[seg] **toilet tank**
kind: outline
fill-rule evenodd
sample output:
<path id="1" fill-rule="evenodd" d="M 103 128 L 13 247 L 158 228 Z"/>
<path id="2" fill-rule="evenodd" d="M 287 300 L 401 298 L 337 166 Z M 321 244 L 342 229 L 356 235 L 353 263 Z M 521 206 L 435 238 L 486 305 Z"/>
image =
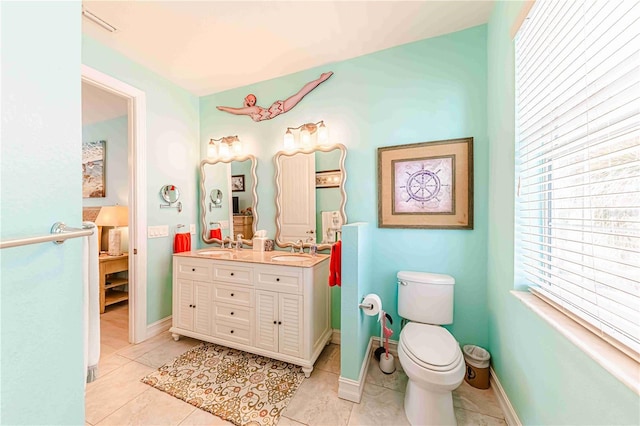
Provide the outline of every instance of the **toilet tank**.
<path id="1" fill-rule="evenodd" d="M 453 320 L 454 287 L 455 281 L 453 277 L 447 275 L 419 272 L 400 271 L 397 275 L 398 283 L 398 313 L 400 317 L 417 322 L 438 325 L 451 324 Z"/>

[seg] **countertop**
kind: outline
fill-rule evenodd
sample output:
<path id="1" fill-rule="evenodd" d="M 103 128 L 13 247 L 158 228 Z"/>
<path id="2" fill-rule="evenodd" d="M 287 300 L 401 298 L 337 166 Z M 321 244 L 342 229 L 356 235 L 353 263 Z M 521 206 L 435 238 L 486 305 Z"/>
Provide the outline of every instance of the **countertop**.
<path id="1" fill-rule="evenodd" d="M 330 255 L 324 254 L 317 254 L 315 257 L 308 254 L 291 253 L 290 251 L 279 251 L 257 252 L 250 247 L 240 250 L 232 249 L 208 248 L 187 252 L 175 253 L 174 256 L 183 257 L 190 257 L 194 258 L 257 263 L 273 265 L 303 267 L 312 267 L 324 261 L 328 261 Z"/>

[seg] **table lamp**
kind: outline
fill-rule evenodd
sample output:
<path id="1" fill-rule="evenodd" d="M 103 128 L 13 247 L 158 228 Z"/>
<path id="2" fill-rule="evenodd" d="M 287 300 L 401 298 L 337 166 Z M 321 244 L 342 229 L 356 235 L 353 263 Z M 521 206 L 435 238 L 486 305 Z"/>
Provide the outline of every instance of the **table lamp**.
<path id="1" fill-rule="evenodd" d="M 116 206 L 103 206 L 98 215 L 95 222 L 97 226 L 111 226 L 115 228 L 109 230 L 108 249 L 108 254 L 112 256 L 117 256 L 122 255 L 121 242 L 121 230 L 117 228 L 123 226 L 128 226 L 128 208 L 125 206 L 114 205 Z"/>

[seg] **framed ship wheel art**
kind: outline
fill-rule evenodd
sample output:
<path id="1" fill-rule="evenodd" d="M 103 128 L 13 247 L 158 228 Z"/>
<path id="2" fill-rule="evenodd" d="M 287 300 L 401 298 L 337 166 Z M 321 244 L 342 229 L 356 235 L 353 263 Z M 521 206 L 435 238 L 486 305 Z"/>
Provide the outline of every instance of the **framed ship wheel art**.
<path id="1" fill-rule="evenodd" d="M 469 229 L 473 229 L 473 138 L 455 139 L 385 147 L 378 148 L 378 226 L 392 228 Z"/>

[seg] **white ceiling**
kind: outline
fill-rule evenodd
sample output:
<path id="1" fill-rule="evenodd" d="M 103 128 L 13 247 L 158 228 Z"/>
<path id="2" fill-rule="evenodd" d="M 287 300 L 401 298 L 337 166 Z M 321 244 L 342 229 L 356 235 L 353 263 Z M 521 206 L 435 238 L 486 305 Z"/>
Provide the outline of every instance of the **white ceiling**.
<path id="1" fill-rule="evenodd" d="M 278 77 L 309 68 L 333 63 L 388 48 L 486 23 L 494 1 L 272 1 L 85 1 L 84 7 L 117 28 L 119 32 L 111 33 L 83 18 L 83 32 L 199 96 L 218 92 Z"/>
<path id="2" fill-rule="evenodd" d="M 123 116 L 128 113 L 128 102 L 125 98 L 118 96 L 87 83 L 82 82 L 82 122 L 83 126 Z"/>

